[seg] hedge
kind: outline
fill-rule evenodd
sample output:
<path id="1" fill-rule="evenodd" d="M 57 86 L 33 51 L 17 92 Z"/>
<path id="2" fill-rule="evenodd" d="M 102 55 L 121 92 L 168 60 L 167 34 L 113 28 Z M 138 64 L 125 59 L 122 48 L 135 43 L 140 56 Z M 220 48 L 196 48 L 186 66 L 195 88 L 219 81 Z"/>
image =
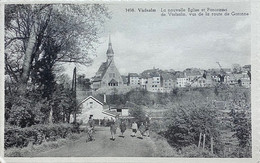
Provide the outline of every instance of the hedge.
<path id="1" fill-rule="evenodd" d="M 52 141 L 56 140 L 60 138 L 65 138 L 72 133 L 79 133 L 79 125 L 77 124 L 69 124 L 63 123 L 65 124 L 54 124 L 50 125 L 42 124 L 34 125 L 30 127 L 21 128 L 19 127 L 5 125 L 5 135 L 4 137 L 5 143 L 4 145 L 5 149 L 12 147 L 21 147 L 19 148 L 25 147 L 31 142 L 34 144 L 40 144 L 45 141 Z"/>

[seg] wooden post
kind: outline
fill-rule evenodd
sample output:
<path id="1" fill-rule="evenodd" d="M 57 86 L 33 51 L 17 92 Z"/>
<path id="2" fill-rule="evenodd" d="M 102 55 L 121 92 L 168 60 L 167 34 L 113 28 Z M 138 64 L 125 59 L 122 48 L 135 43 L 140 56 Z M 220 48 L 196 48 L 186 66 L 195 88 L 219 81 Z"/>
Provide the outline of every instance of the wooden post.
<path id="1" fill-rule="evenodd" d="M 205 148 L 205 133 L 203 136 L 203 152 Z"/>
<path id="2" fill-rule="evenodd" d="M 201 140 L 202 134 L 200 133 L 199 137 L 198 148 L 200 148 Z"/>
<path id="3" fill-rule="evenodd" d="M 213 155 L 213 137 L 211 137 L 211 152 Z"/>

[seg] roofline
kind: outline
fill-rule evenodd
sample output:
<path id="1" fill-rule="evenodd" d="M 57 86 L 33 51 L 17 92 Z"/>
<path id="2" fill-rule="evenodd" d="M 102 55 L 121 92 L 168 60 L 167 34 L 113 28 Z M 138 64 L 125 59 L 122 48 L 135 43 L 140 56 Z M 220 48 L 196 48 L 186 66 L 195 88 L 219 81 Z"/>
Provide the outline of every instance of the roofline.
<path id="1" fill-rule="evenodd" d="M 77 107 L 78 107 L 90 98 L 91 98 L 95 101 L 102 105 L 103 107 L 104 104 L 95 98 L 91 95 L 89 96 L 80 102 Z"/>
<path id="2" fill-rule="evenodd" d="M 105 112 L 107 111 L 102 111 L 102 113 L 113 117 L 114 117 L 118 116 L 110 113 Z"/>

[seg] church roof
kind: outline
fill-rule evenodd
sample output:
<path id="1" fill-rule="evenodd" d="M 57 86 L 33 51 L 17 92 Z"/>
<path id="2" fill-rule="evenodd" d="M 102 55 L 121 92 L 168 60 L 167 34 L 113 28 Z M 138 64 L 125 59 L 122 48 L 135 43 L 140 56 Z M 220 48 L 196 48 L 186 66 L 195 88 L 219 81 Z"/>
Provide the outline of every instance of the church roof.
<path id="1" fill-rule="evenodd" d="M 104 76 L 107 69 L 110 65 L 112 61 L 111 60 L 109 64 L 106 63 L 108 62 L 103 62 L 99 68 L 97 72 L 95 77 L 94 78 L 93 82 L 101 81 L 103 77 Z"/>

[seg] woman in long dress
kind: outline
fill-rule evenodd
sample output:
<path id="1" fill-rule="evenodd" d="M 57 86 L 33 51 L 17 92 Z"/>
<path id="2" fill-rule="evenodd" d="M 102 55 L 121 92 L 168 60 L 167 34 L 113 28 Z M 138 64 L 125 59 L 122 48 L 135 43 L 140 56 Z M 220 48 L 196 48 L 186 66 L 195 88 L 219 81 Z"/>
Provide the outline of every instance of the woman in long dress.
<path id="1" fill-rule="evenodd" d="M 146 130 L 145 126 L 144 125 L 142 121 L 139 127 L 140 135 L 142 139 Z"/>
<path id="2" fill-rule="evenodd" d="M 120 124 L 120 128 L 122 136 L 123 137 L 125 136 L 123 135 L 126 129 L 126 124 L 125 120 L 122 120 Z"/>
<path id="3" fill-rule="evenodd" d="M 116 128 L 115 120 L 111 117 L 110 124 L 110 130 L 112 138 L 110 139 L 114 141 L 115 140 Z"/>

